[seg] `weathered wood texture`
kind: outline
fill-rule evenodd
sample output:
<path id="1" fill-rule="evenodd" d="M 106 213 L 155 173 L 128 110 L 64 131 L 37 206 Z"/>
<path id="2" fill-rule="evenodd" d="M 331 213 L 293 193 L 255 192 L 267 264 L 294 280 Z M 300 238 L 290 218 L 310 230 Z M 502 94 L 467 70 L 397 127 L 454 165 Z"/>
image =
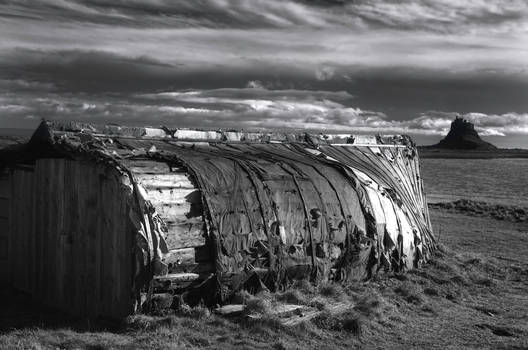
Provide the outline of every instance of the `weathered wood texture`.
<path id="1" fill-rule="evenodd" d="M 9 226 L 9 251 L 10 279 L 12 287 L 25 292 L 30 292 L 32 289 L 32 280 L 34 277 L 33 269 L 34 263 L 32 259 L 32 247 L 34 246 L 33 227 L 33 183 L 34 173 L 31 171 L 14 169 L 10 174 L 11 187 L 10 191 Z"/>
<path id="2" fill-rule="evenodd" d="M 9 241 L 8 237 L 9 233 L 10 189 L 10 180 L 9 173 L 6 171 L 0 174 L 0 289 L 8 286 L 9 284 L 10 272 L 9 274 L 10 269 L 8 256 L 9 252 Z"/>
<path id="3" fill-rule="evenodd" d="M 95 163 L 60 159 L 38 159 L 33 172 L 14 170 L 11 177 L 13 184 L 11 188 L 11 242 L 12 286 L 30 293 L 35 300 L 77 315 L 116 317 L 121 317 L 133 312 L 132 277 L 135 232 L 129 220 L 130 189 L 122 185 L 119 174 L 115 169 Z"/>
<path id="4" fill-rule="evenodd" d="M 193 272 L 202 274 L 213 271 L 212 255 L 209 248 L 203 214 L 202 202 L 200 190 L 193 184 L 188 174 L 184 169 L 176 167 L 169 167 L 166 163 L 147 160 L 127 160 L 126 165 L 134 174 L 140 185 L 144 187 L 148 196 L 148 200 L 152 203 L 156 211 L 167 225 L 167 231 L 164 236 L 171 254 L 163 260 L 169 265 L 169 272 L 173 273 L 186 272 Z"/>

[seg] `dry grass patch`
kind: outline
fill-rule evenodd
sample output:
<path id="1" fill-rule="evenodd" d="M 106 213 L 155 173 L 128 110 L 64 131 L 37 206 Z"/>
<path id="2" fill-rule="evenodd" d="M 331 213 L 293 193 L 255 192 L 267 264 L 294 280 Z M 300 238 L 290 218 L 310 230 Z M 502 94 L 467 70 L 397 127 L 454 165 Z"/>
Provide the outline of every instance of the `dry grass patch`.
<path id="1" fill-rule="evenodd" d="M 326 311 L 323 312 L 312 320 L 313 324 L 320 329 L 333 331 L 350 333 L 358 336 L 362 334 L 364 322 L 360 314 L 351 309 L 336 315 Z"/>

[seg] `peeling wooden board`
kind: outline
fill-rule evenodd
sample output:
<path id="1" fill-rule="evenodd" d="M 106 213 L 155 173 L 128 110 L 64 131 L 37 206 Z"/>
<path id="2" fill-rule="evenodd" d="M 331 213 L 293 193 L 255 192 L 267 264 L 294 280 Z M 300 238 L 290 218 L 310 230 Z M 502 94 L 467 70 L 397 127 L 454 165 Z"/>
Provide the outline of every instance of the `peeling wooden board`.
<path id="1" fill-rule="evenodd" d="M 155 174 L 162 173 L 166 173 L 170 172 L 170 168 L 166 162 L 161 162 L 149 160 L 141 159 L 131 159 L 127 160 L 124 160 L 120 162 L 127 167 L 131 171 L 134 173 L 150 173 Z"/>
<path id="2" fill-rule="evenodd" d="M 148 199 L 153 203 L 177 203 L 200 204 L 201 206 L 201 195 L 200 191 L 194 188 L 166 187 L 145 187 L 146 191 L 148 195 Z"/>
<path id="3" fill-rule="evenodd" d="M 141 184 L 146 188 L 169 187 L 176 188 L 194 188 L 193 184 L 186 173 L 171 173 L 167 174 L 136 174 L 136 177 Z"/>
<path id="4" fill-rule="evenodd" d="M 164 258 L 164 262 L 168 264 L 185 265 L 189 265 L 201 262 L 207 262 L 212 260 L 212 256 L 210 246 L 200 246 L 202 247 L 187 248 L 170 250 L 170 255 Z"/>
<path id="5" fill-rule="evenodd" d="M 183 217 L 185 218 L 172 218 L 165 220 L 165 222 L 168 226 L 175 225 L 187 225 L 194 224 L 192 225 L 198 224 L 202 224 L 204 223 L 203 218 L 201 215 L 199 216 L 189 218 Z"/>
<path id="6" fill-rule="evenodd" d="M 200 274 L 215 273 L 215 265 L 211 262 L 203 262 L 199 263 L 185 265 L 171 265 L 169 268 L 169 273 L 193 273 Z"/>
<path id="7" fill-rule="evenodd" d="M 229 305 L 225 305 L 215 309 L 214 312 L 220 315 L 225 316 L 234 316 L 242 314 L 246 307 L 246 305 L 242 304 L 231 304 Z"/>
<path id="8" fill-rule="evenodd" d="M 168 224 L 168 232 L 166 236 L 165 235 L 165 240 L 169 248 L 169 249 L 173 249 L 193 247 L 205 245 L 206 243 L 204 222 L 202 220 L 201 222 L 188 224 Z"/>
<path id="9" fill-rule="evenodd" d="M 170 274 L 159 276 L 154 276 L 154 279 L 160 281 L 169 281 L 173 282 L 184 281 L 191 281 L 199 279 L 199 275 L 195 273 L 176 273 L 174 274 Z"/>
<path id="10" fill-rule="evenodd" d="M 9 198 L 10 196 L 11 189 L 10 186 L 10 181 L 8 177 L 0 177 L 0 198 Z"/>
<path id="11" fill-rule="evenodd" d="M 10 204 L 9 199 L 5 198 L 0 198 L 0 212 L 2 216 L 7 216 L 9 212 L 9 208 Z"/>
<path id="12" fill-rule="evenodd" d="M 153 286 L 155 290 L 168 290 L 178 288 L 183 288 L 187 287 L 192 284 L 192 283 L 201 279 L 200 275 L 195 273 L 175 273 L 161 276 L 154 276 L 153 281 Z"/>
<path id="13" fill-rule="evenodd" d="M 190 206 L 181 204 L 159 203 L 154 206 L 156 211 L 165 221 L 175 221 L 185 219 L 191 216 L 191 210 Z"/>

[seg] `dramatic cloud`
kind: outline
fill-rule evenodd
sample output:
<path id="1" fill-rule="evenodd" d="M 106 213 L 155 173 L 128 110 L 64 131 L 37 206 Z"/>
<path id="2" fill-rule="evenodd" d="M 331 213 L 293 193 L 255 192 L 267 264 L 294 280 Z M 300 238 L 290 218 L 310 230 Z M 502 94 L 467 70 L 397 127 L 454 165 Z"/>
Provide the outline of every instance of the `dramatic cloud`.
<path id="1" fill-rule="evenodd" d="M 463 28 L 480 30 L 482 26 L 494 31 L 514 30 L 514 25 L 526 25 L 523 21 L 527 18 L 528 6 L 524 0 L 473 0 L 469 1 L 447 0 L 430 0 L 376 1 L 372 0 L 338 1 L 238 0 L 116 0 L 112 1 L 102 0 L 18 0 L 3 2 L 1 15 L 8 18 L 42 19 L 47 18 L 60 19 L 64 21 L 137 26 L 203 27 L 216 28 L 232 27 L 246 28 L 306 26 L 331 27 L 338 25 L 353 27 L 362 27 L 375 25 L 395 28 L 432 30 L 446 32 Z"/>
<path id="2" fill-rule="evenodd" d="M 391 119 L 383 113 L 355 107 L 355 97 L 344 91 L 270 90 L 263 87 L 253 87 L 258 82 L 250 82 L 246 88 L 229 88 L 209 90 L 196 90 L 128 95 L 118 94 L 51 94 L 46 98 L 30 99 L 19 94 L 0 97 L 0 112 L 14 119 L 21 119 L 28 124 L 36 124 L 41 118 L 76 119 L 96 123 L 105 123 L 110 120 L 117 123 L 135 125 L 164 125 L 172 127 L 217 128 L 232 128 L 250 130 L 258 130 L 283 129 L 359 133 L 403 133 L 408 134 L 445 135 L 456 113 L 430 111 L 412 119 L 399 121 Z M 528 114 L 507 113 L 499 115 L 476 113 L 470 113 L 461 115 L 475 124 L 477 129 L 484 136 L 511 135 L 528 135 Z"/>
<path id="3" fill-rule="evenodd" d="M 526 134 L 526 113 L 528 107 L 528 3 L 523 0 L 405 0 L 401 1 L 347 0 L 198 0 L 194 1 L 172 0 L 8 0 L 0 2 L 0 126 L 25 126 L 41 117 L 146 124 L 158 123 L 202 127 L 309 128 L 339 130 L 344 127 L 366 132 L 414 132 L 422 134 L 439 134 L 447 129 L 453 113 L 428 111 L 456 111 L 472 120 L 483 133 L 491 135 Z"/>

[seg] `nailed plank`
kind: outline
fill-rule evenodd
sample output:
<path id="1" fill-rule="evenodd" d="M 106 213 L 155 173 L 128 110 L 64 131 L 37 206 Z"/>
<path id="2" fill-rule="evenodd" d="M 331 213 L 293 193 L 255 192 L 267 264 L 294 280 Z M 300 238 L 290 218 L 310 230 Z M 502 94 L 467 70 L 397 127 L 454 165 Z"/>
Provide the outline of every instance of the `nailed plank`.
<path id="1" fill-rule="evenodd" d="M 64 297 L 63 293 L 64 289 L 65 280 L 63 255 L 62 253 L 64 249 L 64 229 L 63 222 L 65 203 L 64 203 L 62 194 L 64 191 L 64 159 L 57 159 L 54 163 L 53 175 L 54 189 L 50 196 L 53 196 L 56 203 L 56 209 L 54 223 L 54 235 L 55 243 L 54 247 L 55 271 L 55 278 L 56 284 L 54 287 L 54 305 L 62 305 Z"/>
<path id="2" fill-rule="evenodd" d="M 168 232 L 165 238 L 167 244 L 170 250 L 171 249 L 185 248 L 206 245 L 204 222 L 202 221 L 197 223 L 183 224 L 168 224 Z"/>
<path id="3" fill-rule="evenodd" d="M 111 314 L 115 315 L 119 313 L 121 286 L 121 280 L 119 264 L 120 259 L 119 254 L 122 247 L 120 247 L 121 224 L 119 220 L 122 214 L 122 206 L 124 205 L 118 196 L 117 188 L 109 183 L 108 186 L 111 190 L 111 196 L 109 199 L 109 204 L 111 207 L 112 216 L 110 217 L 112 233 L 108 239 L 109 239 L 111 247 L 110 274 L 110 284 L 115 287 L 112 288 L 109 301 L 111 304 Z"/>
<path id="4" fill-rule="evenodd" d="M 159 203 L 180 203 L 189 205 L 194 204 L 201 204 L 201 195 L 199 190 L 192 188 L 166 187 L 159 187 L 155 188 L 145 188 L 148 195 L 148 199 L 154 204 Z"/>
<path id="5" fill-rule="evenodd" d="M 85 205 L 85 213 L 87 221 L 87 245 L 85 254 L 87 254 L 87 281 L 86 283 L 88 290 L 85 291 L 87 295 L 87 311 L 89 316 L 96 316 L 98 311 L 99 305 L 97 298 L 97 290 L 98 286 L 97 282 L 98 276 L 97 256 L 99 249 L 98 243 L 97 218 L 100 214 L 99 199 L 97 189 L 99 185 L 98 166 L 92 163 L 86 165 L 87 173 L 91 174 L 85 177 L 85 185 L 87 189 Z"/>
<path id="6" fill-rule="evenodd" d="M 146 189 L 159 187 L 164 188 L 195 188 L 195 187 L 190 180 L 188 175 L 185 173 L 154 174 L 143 174 L 137 173 L 136 177 L 139 183 L 143 185 Z"/>
<path id="7" fill-rule="evenodd" d="M 160 281 L 167 281 L 176 282 L 187 281 L 191 281 L 199 279 L 199 275 L 195 273 L 172 273 L 174 274 L 169 274 L 161 276 L 154 276 L 154 279 Z"/>
<path id="8" fill-rule="evenodd" d="M 0 216 L 3 217 L 8 217 L 9 213 L 10 200 L 7 198 L 0 198 Z"/>
<path id="9" fill-rule="evenodd" d="M 133 160 L 125 160 L 121 163 L 126 166 L 128 169 L 134 173 L 140 173 L 161 174 L 170 172 L 170 168 L 167 163 L 163 162 L 159 162 L 150 160 L 137 160 L 131 159 Z"/>
<path id="10" fill-rule="evenodd" d="M 174 221 L 181 220 L 197 215 L 193 211 L 191 207 L 188 205 L 176 203 L 177 204 L 166 203 L 162 203 L 155 206 L 155 211 L 166 221 Z"/>
<path id="11" fill-rule="evenodd" d="M 10 196 L 10 182 L 8 177 L 6 177 L 2 176 L 1 178 L 0 176 L 0 198 L 9 198 Z"/>
<path id="12" fill-rule="evenodd" d="M 64 283 L 63 288 L 63 303 L 65 309 L 72 310 L 73 306 L 71 286 L 74 282 L 72 267 L 74 257 L 72 251 L 72 228 L 74 220 L 71 203 L 71 194 L 73 186 L 73 180 L 74 182 L 72 171 L 74 162 L 70 160 L 64 160 L 64 190 L 62 194 L 64 204 L 63 229 L 64 227 L 63 249 L 62 256 L 63 254 L 64 271 L 63 269 L 64 278 L 67 283 Z"/>
<path id="13" fill-rule="evenodd" d="M 165 222 L 168 226 L 175 225 L 195 225 L 202 224 L 204 223 L 202 215 L 188 218 L 184 217 L 178 218 L 169 218 L 164 220 Z"/>
<path id="14" fill-rule="evenodd" d="M 52 210 L 50 207 L 50 200 L 53 201 L 50 197 L 51 187 L 51 164 L 50 159 L 42 159 L 42 176 L 43 176 L 41 185 L 43 190 L 43 198 L 44 202 L 41 211 L 43 218 L 43 238 L 42 242 L 43 250 L 43 260 L 37 263 L 44 264 L 44 270 L 41 291 L 44 301 L 49 304 L 51 291 L 50 288 L 52 277 L 52 273 L 53 269 L 51 259 L 52 256 L 51 251 L 52 251 L 51 247 L 53 243 L 51 235 L 52 231 L 51 214 Z"/>
<path id="15" fill-rule="evenodd" d="M 170 250 L 169 253 L 170 253 L 165 259 L 164 257 L 164 262 L 168 264 L 179 265 L 189 265 L 201 262 L 207 262 L 212 260 L 212 254 L 211 256 L 210 246 L 200 246 L 202 247 L 187 248 Z"/>
<path id="16" fill-rule="evenodd" d="M 202 279 L 199 274 L 191 273 L 178 273 L 176 274 L 170 274 L 162 276 L 154 276 L 153 280 L 153 284 L 154 290 L 167 290 L 174 289 L 185 288 L 189 286 L 193 283 Z"/>
<path id="17" fill-rule="evenodd" d="M 228 304 L 230 305 L 225 305 L 215 309 L 214 312 L 220 315 L 225 316 L 236 316 L 242 314 L 246 307 L 246 305 L 242 304 Z"/>
<path id="18" fill-rule="evenodd" d="M 185 248 L 183 249 L 179 249 L 171 250 L 168 256 L 166 256 L 163 260 L 166 264 L 181 265 L 190 265 L 196 263 L 195 256 L 195 252 L 194 248 Z"/>

